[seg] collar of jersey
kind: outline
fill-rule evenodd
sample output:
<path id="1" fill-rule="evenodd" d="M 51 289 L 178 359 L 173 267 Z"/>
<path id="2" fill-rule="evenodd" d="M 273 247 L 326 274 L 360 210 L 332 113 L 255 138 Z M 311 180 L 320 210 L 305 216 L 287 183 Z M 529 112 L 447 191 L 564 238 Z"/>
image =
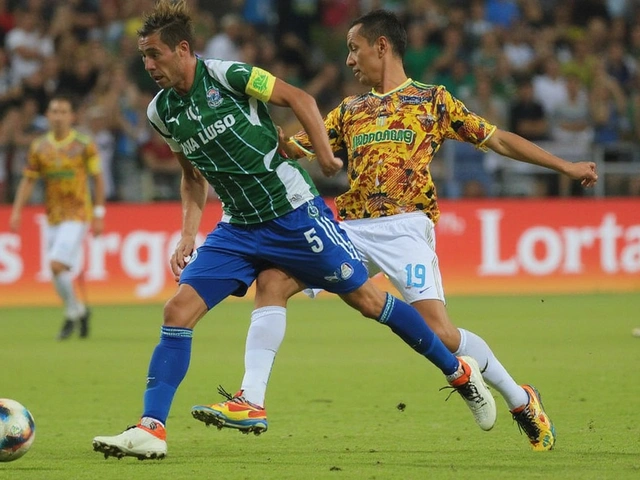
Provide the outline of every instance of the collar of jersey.
<path id="1" fill-rule="evenodd" d="M 400 85 L 394 89 L 383 94 L 378 93 L 373 89 L 371 90 L 371 94 L 377 97 L 381 98 L 392 94 L 398 91 L 403 89 L 410 84 L 413 80 L 409 77 L 407 80 Z"/>
<path id="2" fill-rule="evenodd" d="M 75 138 L 76 131 L 72 128 L 69 133 L 66 137 L 61 140 L 56 140 L 53 131 L 47 132 L 47 136 L 50 142 L 57 147 L 62 147 L 67 145 L 72 142 Z"/>
<path id="3" fill-rule="evenodd" d="M 170 89 L 170 93 L 175 99 L 182 100 L 186 99 L 191 97 L 196 88 L 196 85 L 200 83 L 200 79 L 203 77 L 205 69 L 204 61 L 198 57 L 197 58 L 196 66 L 196 70 L 191 88 L 187 94 L 183 96 L 179 95 L 173 88 Z"/>

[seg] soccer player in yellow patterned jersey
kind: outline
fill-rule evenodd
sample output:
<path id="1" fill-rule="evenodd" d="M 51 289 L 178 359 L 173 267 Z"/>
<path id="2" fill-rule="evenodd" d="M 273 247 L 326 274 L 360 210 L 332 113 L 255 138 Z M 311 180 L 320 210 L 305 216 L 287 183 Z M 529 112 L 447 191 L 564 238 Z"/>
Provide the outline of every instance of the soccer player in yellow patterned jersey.
<path id="1" fill-rule="evenodd" d="M 78 328 L 81 339 L 88 336 L 90 310 L 78 299 L 74 290 L 72 270 L 78 263 L 84 238 L 90 221 L 93 235 L 102 234 L 105 211 L 104 184 L 96 145 L 90 137 L 73 129 L 75 110 L 72 98 L 59 95 L 50 100 L 46 114 L 51 129 L 31 144 L 27 163 L 14 200 L 9 226 L 14 232 L 19 230 L 22 208 L 30 197 L 36 181 L 41 178 L 45 186 L 45 206 L 47 218 L 47 253 L 55 288 L 63 302 L 65 310 L 65 320 L 58 336 L 59 341 L 67 338 Z M 89 178 L 94 181 L 95 205 L 92 206 Z"/>
<path id="2" fill-rule="evenodd" d="M 537 390 L 529 385 L 518 385 L 500 363 L 484 340 L 472 332 L 456 328 L 448 317 L 435 246 L 434 226 L 439 217 L 436 189 L 429 170 L 431 162 L 443 142 L 448 139 L 469 142 L 484 150 L 491 149 L 503 156 L 553 169 L 589 187 L 595 184 L 597 177 L 594 162 L 569 162 L 554 156 L 515 134 L 501 130 L 478 115 L 471 112 L 442 86 L 422 84 L 407 77 L 403 67 L 403 57 L 406 47 L 406 31 L 393 13 L 379 9 L 363 16 L 353 22 L 347 36 L 348 55 L 346 62 L 360 83 L 372 89 L 367 93 L 348 97 L 325 118 L 325 125 L 333 150 L 347 150 L 349 190 L 335 199 L 341 225 L 366 261 L 371 275 L 383 271 L 407 301 L 421 313 L 424 319 L 455 355 L 467 355 L 475 358 L 483 369 L 484 379 L 502 394 L 514 418 L 526 434 L 533 450 L 550 450 L 555 442 L 555 428 L 544 411 Z M 254 312 L 248 334 L 245 358 L 245 374 L 241 387 L 245 400 L 263 406 L 267 382 L 276 353 L 284 336 L 286 300 L 305 286 L 281 270 L 268 269 L 258 277 Z M 314 156 L 306 132 L 300 132 L 282 144 L 290 157 Z M 231 414 L 224 401 L 219 408 L 221 416 Z"/>

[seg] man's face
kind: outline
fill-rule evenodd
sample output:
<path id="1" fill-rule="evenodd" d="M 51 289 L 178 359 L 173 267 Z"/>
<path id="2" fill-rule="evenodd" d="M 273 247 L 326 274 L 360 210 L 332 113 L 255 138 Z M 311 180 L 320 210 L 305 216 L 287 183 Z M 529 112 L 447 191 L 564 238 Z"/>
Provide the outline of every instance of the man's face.
<path id="1" fill-rule="evenodd" d="M 349 30 L 347 37 L 347 44 L 349 52 L 345 64 L 351 68 L 357 80 L 362 84 L 366 86 L 374 86 L 380 81 L 382 64 L 376 41 L 372 46 L 363 36 L 359 35 L 361 25 L 356 25 Z"/>
<path id="2" fill-rule="evenodd" d="M 184 45 L 180 44 L 173 50 L 166 44 L 161 41 L 159 33 L 155 33 L 145 37 L 138 38 L 138 48 L 144 63 L 145 69 L 160 88 L 164 89 L 174 87 L 182 81 L 183 77 L 183 55 Z"/>
<path id="3" fill-rule="evenodd" d="M 55 99 L 50 102 L 46 114 L 51 130 L 58 132 L 63 132 L 71 128 L 74 120 L 74 113 L 71 105 L 68 101 L 60 99 Z"/>

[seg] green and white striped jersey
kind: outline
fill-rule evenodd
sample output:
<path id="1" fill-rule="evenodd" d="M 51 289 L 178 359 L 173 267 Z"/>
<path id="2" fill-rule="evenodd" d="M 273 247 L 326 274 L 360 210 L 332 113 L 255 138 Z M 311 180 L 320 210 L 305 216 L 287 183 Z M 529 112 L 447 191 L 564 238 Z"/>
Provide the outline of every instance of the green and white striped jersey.
<path id="1" fill-rule="evenodd" d="M 147 114 L 150 122 L 163 137 L 174 152 L 182 152 L 215 189 L 223 204 L 223 221 L 239 224 L 255 224 L 279 217 L 298 207 L 318 194 L 310 177 L 297 163 L 281 156 L 278 152 L 278 134 L 265 103 L 271 95 L 276 78 L 265 71 L 247 64 L 210 59 L 198 59 L 194 82 L 188 94 L 180 97 L 173 89 L 165 89 L 159 92 L 148 106 Z"/>

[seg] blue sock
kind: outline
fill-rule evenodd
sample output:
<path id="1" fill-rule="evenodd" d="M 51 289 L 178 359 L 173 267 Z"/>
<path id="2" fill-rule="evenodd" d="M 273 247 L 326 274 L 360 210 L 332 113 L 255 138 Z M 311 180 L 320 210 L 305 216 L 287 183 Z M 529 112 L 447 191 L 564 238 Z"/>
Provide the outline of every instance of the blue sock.
<path id="1" fill-rule="evenodd" d="M 425 322 L 417 310 L 408 304 L 387 293 L 385 305 L 378 319 L 380 323 L 385 324 L 408 345 L 420 354 L 426 357 L 446 375 L 454 373 L 458 368 L 459 363 L 457 358 L 451 353 Z"/>
<path id="2" fill-rule="evenodd" d="M 160 342 L 156 347 L 151 358 L 148 373 L 146 390 L 144 396 L 144 417 L 151 417 L 165 424 L 177 388 L 185 376 L 189 368 L 193 329 L 163 326 L 161 330 Z"/>

